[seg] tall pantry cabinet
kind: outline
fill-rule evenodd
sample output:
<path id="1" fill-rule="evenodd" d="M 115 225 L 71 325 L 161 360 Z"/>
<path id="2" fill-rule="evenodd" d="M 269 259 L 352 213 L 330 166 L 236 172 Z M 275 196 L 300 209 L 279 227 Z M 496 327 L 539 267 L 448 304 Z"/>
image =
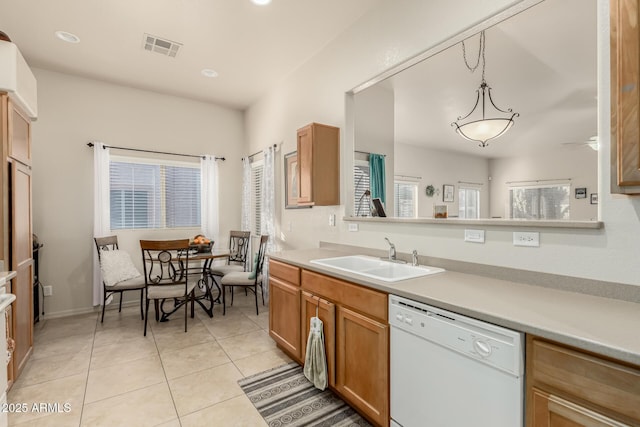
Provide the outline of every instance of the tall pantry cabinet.
<path id="1" fill-rule="evenodd" d="M 28 115 L 17 105 L 12 100 L 7 93 L 0 93 L 2 156 L 5 160 L 2 164 L 2 193 L 3 207 L 2 211 L 3 227 L 2 234 L 3 240 L 2 253 L 6 269 L 16 271 L 17 275 L 12 281 L 7 291 L 16 295 L 16 299 L 8 313 L 8 336 L 14 340 L 15 345 L 11 361 L 8 367 L 8 380 L 10 385 L 17 379 L 31 353 L 33 342 L 33 287 L 32 224 L 31 141 L 31 124 Z"/>
<path id="2" fill-rule="evenodd" d="M 0 258 L 2 271 L 15 271 L 16 275 L 6 286 L 6 292 L 13 294 L 17 297 L 7 311 L 7 333 L 8 341 L 14 344 L 11 358 L 7 368 L 8 387 L 11 387 L 22 371 L 32 351 L 33 343 L 33 292 L 34 268 L 33 262 L 32 227 L 31 133 L 32 129 L 31 122 L 38 117 L 37 106 L 37 80 L 16 45 L 9 41 L 0 40 L 0 114 L 0 199 L 2 203 L 0 211 Z M 0 349 L 5 347 L 0 344 Z"/>

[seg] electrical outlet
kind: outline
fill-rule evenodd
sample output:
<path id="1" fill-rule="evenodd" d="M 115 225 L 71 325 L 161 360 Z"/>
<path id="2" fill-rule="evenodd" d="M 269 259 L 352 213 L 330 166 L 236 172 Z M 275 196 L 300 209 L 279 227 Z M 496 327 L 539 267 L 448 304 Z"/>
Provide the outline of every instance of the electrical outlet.
<path id="1" fill-rule="evenodd" d="M 539 247 L 540 245 L 539 236 L 539 232 L 513 232 L 513 245 L 516 246 Z"/>
<path id="2" fill-rule="evenodd" d="M 43 289 L 43 295 L 46 296 L 52 296 L 53 291 L 52 290 L 52 286 L 44 286 Z"/>
<path id="3" fill-rule="evenodd" d="M 329 226 L 335 226 L 336 224 L 336 215 L 334 214 L 329 214 Z"/>
<path id="4" fill-rule="evenodd" d="M 485 241 L 485 230 L 479 230 L 465 229 L 464 236 L 464 241 L 469 242 L 480 243 L 484 243 Z"/>
<path id="5" fill-rule="evenodd" d="M 348 231 L 353 232 L 357 232 L 358 230 L 358 224 L 356 223 L 350 223 L 348 226 Z"/>

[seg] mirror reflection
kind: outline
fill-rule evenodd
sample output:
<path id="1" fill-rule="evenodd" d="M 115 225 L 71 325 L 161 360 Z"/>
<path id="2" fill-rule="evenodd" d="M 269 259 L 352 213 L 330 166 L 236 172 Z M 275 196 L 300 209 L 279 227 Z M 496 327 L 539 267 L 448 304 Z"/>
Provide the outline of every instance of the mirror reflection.
<path id="1" fill-rule="evenodd" d="M 357 93 L 354 97 L 355 136 L 354 177 L 355 195 L 352 216 L 368 216 L 372 214 L 373 199 L 380 198 L 389 217 L 424 217 L 574 220 L 597 220 L 597 159 L 596 0 L 547 0 L 484 31 L 485 44 L 481 46 L 481 35 L 477 34 L 457 44 L 387 79 Z M 491 100 L 485 95 L 485 117 L 513 118 L 513 125 L 497 138 L 484 141 L 464 139 L 457 131 L 454 122 L 470 113 L 478 99 L 477 109 L 466 121 L 482 119 L 482 93 L 477 94 L 484 77 L 491 90 Z M 490 100 L 503 112 L 496 111 Z"/>

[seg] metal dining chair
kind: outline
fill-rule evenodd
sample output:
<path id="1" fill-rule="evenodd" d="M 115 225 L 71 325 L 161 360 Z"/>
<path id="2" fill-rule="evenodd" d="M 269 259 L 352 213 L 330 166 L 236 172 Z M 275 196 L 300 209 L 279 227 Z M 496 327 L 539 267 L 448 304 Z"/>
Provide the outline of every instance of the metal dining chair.
<path id="1" fill-rule="evenodd" d="M 145 316 L 144 334 L 146 337 L 148 318 L 149 302 L 154 299 L 156 311 L 156 321 L 166 321 L 171 314 L 184 306 L 184 312 L 185 332 L 187 332 L 188 303 L 191 302 L 191 317 L 194 317 L 195 288 L 197 281 L 190 278 L 187 268 L 189 261 L 189 240 L 184 238 L 179 240 L 164 240 L 158 241 L 140 240 L 144 269 L 144 277 L 146 285 Z M 170 304 L 169 308 L 165 309 L 166 303 Z M 159 312 L 163 314 L 159 320 Z"/>
<path id="2" fill-rule="evenodd" d="M 250 236 L 250 231 L 230 231 L 229 250 L 229 256 L 225 265 L 212 266 L 209 271 L 212 275 L 221 277 L 232 272 L 241 272 L 247 270 L 247 258 Z"/>
<path id="3" fill-rule="evenodd" d="M 260 244 L 255 258 L 253 263 L 254 267 L 252 271 L 242 272 L 232 272 L 223 276 L 221 281 L 223 301 L 223 315 L 226 315 L 226 287 L 231 288 L 231 305 L 233 305 L 234 291 L 234 287 L 242 287 L 253 292 L 255 296 L 256 314 L 258 316 L 258 304 L 257 291 L 259 286 L 262 294 L 262 303 L 264 306 L 263 267 L 269 235 L 262 235 L 260 239 Z"/>
<path id="4" fill-rule="evenodd" d="M 108 285 L 103 281 L 103 301 L 102 308 L 101 323 L 103 322 L 104 318 L 106 303 L 109 297 L 115 294 L 119 294 L 119 306 L 118 311 L 121 312 L 122 305 L 123 293 L 127 291 L 140 291 L 140 306 L 141 316 L 144 320 L 143 302 L 144 300 L 145 282 L 143 277 L 136 277 L 113 284 Z M 111 235 L 113 236 L 101 237 L 95 237 L 94 240 L 98 256 L 98 260 L 102 265 L 102 253 L 106 251 L 119 251 L 117 235 Z"/>

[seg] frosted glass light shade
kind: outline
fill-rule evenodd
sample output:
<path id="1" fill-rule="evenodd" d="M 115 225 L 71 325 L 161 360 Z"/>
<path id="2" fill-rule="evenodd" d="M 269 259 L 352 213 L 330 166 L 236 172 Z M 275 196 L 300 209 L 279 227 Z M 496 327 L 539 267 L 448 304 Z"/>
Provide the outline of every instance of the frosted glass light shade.
<path id="1" fill-rule="evenodd" d="M 461 125 L 457 126 L 456 131 L 459 135 L 468 140 L 480 142 L 482 146 L 485 146 L 487 141 L 497 138 L 505 133 L 513 125 L 514 121 L 510 118 L 492 118 L 490 119 L 486 119 L 474 121 Z"/>

